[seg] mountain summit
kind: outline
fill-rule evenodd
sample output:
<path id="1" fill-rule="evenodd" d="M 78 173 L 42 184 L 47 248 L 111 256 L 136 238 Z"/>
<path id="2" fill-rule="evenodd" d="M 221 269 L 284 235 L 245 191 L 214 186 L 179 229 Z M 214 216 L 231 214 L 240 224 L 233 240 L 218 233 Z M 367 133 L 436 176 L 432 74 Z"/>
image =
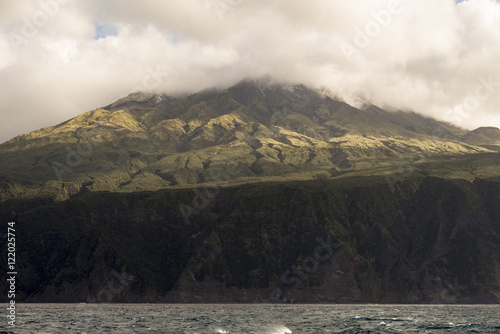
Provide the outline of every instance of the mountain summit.
<path id="1" fill-rule="evenodd" d="M 245 80 L 226 90 L 205 90 L 187 97 L 178 97 L 149 93 L 134 93 L 104 108 L 93 110 L 60 124 L 16 137 L 0 146 L 0 164 L 1 200 L 16 197 L 37 197 L 41 194 L 65 199 L 82 191 L 116 191 L 125 192 L 173 188 L 213 181 L 213 176 L 227 168 L 228 162 L 239 167 L 231 182 L 249 182 L 268 179 L 309 179 L 334 176 L 356 171 L 401 165 L 401 160 L 416 161 L 438 157 L 477 153 L 487 153 L 498 148 L 496 138 L 487 137 L 495 130 L 478 130 L 470 133 L 457 127 L 412 113 L 388 112 L 372 105 L 360 110 L 303 85 L 275 84 L 265 80 Z"/>

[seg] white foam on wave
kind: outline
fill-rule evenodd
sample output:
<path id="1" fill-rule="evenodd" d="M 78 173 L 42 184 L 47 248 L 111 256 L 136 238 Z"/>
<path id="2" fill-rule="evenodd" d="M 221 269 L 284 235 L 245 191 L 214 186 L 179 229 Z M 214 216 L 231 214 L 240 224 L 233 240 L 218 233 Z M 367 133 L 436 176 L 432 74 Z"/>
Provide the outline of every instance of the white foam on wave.
<path id="1" fill-rule="evenodd" d="M 221 329 L 217 329 L 216 332 L 218 334 L 229 334 L 229 332 L 225 330 Z"/>
<path id="2" fill-rule="evenodd" d="M 292 334 L 292 331 L 288 328 L 284 326 L 280 326 L 275 328 L 274 328 L 270 334 Z"/>

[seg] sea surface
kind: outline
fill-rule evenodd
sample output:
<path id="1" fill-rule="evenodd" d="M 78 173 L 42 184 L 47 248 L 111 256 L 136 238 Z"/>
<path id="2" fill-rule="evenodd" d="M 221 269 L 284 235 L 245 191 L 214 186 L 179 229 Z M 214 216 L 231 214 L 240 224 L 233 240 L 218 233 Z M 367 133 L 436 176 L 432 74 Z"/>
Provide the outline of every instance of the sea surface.
<path id="1" fill-rule="evenodd" d="M 151 304 L 17 304 L 16 328 L 8 328 L 4 310 L 0 333 L 35 333 L 39 334 L 70 333 L 187 333 L 191 334 L 240 333 L 275 334 L 298 333 L 479 333 L 500 333 L 500 305 L 449 306 L 428 305 L 422 306 L 394 305 L 259 305 L 197 304 L 193 305 Z"/>

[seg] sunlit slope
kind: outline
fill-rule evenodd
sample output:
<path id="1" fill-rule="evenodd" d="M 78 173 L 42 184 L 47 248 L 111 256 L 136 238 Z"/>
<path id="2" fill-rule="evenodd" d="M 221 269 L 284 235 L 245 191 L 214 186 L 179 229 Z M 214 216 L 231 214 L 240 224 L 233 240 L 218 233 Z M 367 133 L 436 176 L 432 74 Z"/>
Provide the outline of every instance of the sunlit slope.
<path id="1" fill-rule="evenodd" d="M 63 123 L 16 137 L 0 146 L 0 198 L 52 196 L 63 199 L 82 191 L 114 191 L 125 192 L 183 187 L 215 181 L 214 176 L 232 166 L 238 166 L 238 173 L 231 176 L 231 182 L 252 182 L 262 178 L 307 179 L 322 177 L 334 177 L 339 174 L 382 167 L 397 169 L 402 163 L 421 161 L 438 157 L 492 152 L 492 142 L 478 139 L 463 129 L 412 113 L 388 112 L 373 106 L 361 110 L 301 85 L 289 86 L 246 80 L 224 91 L 208 90 L 186 97 L 139 93 L 133 94 L 106 107 L 88 112 Z"/>

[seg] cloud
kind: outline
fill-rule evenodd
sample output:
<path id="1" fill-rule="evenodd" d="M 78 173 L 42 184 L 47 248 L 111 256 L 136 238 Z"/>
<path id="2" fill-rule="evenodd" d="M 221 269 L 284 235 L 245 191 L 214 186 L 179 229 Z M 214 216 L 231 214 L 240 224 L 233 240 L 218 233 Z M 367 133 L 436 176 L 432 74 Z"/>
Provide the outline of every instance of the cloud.
<path id="1" fill-rule="evenodd" d="M 452 0 L 353 0 L 348 2 L 340 0 L 252 0 L 187 0 L 183 1 L 81 0 L 30 0 L 19 2 L 0 0 L 0 95 L 1 107 L 0 142 L 19 134 L 61 122 L 88 110 L 105 105 L 139 88 L 170 92 L 193 92 L 211 86 L 227 86 L 249 76 L 272 75 L 278 79 L 305 83 L 313 86 L 327 88 L 350 103 L 368 100 L 383 107 L 415 111 L 470 128 L 485 125 L 500 126 L 500 68 L 496 65 L 500 55 L 500 3 L 495 0 L 469 0 L 458 3 Z"/>

